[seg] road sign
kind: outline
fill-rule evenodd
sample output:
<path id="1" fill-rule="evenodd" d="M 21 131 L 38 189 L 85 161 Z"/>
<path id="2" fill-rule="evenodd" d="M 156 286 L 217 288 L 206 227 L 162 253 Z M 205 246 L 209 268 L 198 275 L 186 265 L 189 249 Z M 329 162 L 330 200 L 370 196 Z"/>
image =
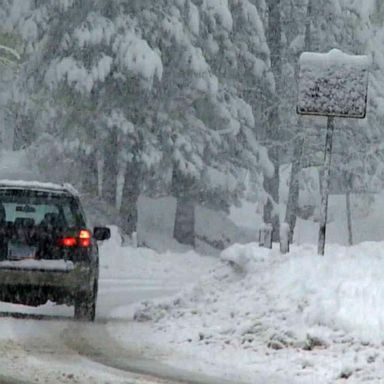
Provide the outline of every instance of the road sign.
<path id="1" fill-rule="evenodd" d="M 368 85 L 368 77 L 370 62 L 368 56 L 350 56 L 336 49 L 332 49 L 328 54 L 307 52 L 303 53 L 300 58 L 299 84 L 297 113 L 303 115 L 315 115 L 328 117 L 326 140 L 324 154 L 324 170 L 322 179 L 319 235 L 318 246 L 318 255 L 324 255 L 325 246 L 328 198 L 330 186 L 330 172 L 334 126 L 334 117 L 362 118 L 366 117 L 366 112 Z"/>
<path id="2" fill-rule="evenodd" d="M 300 58 L 299 83 L 297 113 L 305 115 L 313 115 L 354 118 L 364 118 L 366 114 L 368 81 L 368 77 L 370 62 L 368 56 L 352 56 L 344 53 L 337 49 L 333 49 L 327 54 L 307 52 L 303 53 Z"/>

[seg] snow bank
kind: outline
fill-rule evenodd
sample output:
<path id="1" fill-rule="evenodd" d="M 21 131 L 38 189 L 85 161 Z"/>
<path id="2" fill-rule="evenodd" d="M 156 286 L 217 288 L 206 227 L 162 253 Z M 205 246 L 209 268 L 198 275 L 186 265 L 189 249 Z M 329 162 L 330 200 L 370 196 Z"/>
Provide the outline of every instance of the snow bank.
<path id="1" fill-rule="evenodd" d="M 323 258 L 315 256 L 315 247 L 301 247 L 295 248 L 289 258 L 280 264 L 271 275 L 271 287 L 275 296 L 292 303 L 294 309 L 302 305 L 302 317 L 309 326 L 318 325 L 323 325 L 333 329 L 341 329 L 363 340 L 382 342 L 384 338 L 384 244 L 371 242 L 349 248 L 338 246 L 328 247 L 327 256 Z"/>
<path id="2" fill-rule="evenodd" d="M 348 248 L 341 246 L 327 246 L 325 258 L 318 256 L 314 245 L 294 246 L 288 255 L 281 255 L 278 249 L 266 250 L 254 244 L 243 245 L 235 244 L 221 253 L 222 263 L 210 271 L 192 288 L 187 288 L 174 297 L 154 302 L 145 302 L 136 309 L 134 317 L 140 324 L 147 323 L 146 333 L 148 341 L 168 349 L 173 347 L 178 354 L 187 354 L 192 357 L 231 370 L 265 373 L 278 372 L 296 380 L 288 382 L 302 382 L 296 379 L 305 378 L 304 382 L 332 383 L 349 373 L 357 383 L 370 377 L 384 374 L 382 367 L 381 345 L 384 341 L 384 244 L 371 242 Z"/>
<path id="3" fill-rule="evenodd" d="M 270 253 L 269 249 L 259 247 L 258 243 L 252 243 L 250 244 L 235 244 L 225 250 L 221 253 L 221 260 L 226 261 L 237 268 L 241 271 L 245 273 L 254 272 L 254 264 L 260 262 L 264 262 Z"/>
<path id="4" fill-rule="evenodd" d="M 275 307 L 293 313 L 299 309 L 301 319 L 308 327 L 317 326 L 325 326 L 335 330 L 343 330 L 364 341 L 384 342 L 384 243 L 367 242 L 350 248 L 336 245 L 328 246 L 326 258 L 317 256 L 315 246 L 305 246 L 293 247 L 292 251 L 287 257 L 279 256 L 276 250 L 269 251 L 254 244 L 242 245 L 236 244 L 221 253 L 221 259 L 229 262 L 244 273 L 248 274 L 247 279 L 253 282 L 255 287 L 262 281 Z M 243 293 L 248 296 L 250 305 L 258 294 L 253 291 Z"/>

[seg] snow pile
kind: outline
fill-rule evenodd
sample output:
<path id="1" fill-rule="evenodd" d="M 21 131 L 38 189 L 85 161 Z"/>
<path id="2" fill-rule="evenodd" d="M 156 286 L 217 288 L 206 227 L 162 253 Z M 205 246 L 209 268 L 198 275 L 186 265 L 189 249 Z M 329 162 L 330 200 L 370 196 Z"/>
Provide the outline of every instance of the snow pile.
<path id="1" fill-rule="evenodd" d="M 256 244 L 242 245 L 237 244 L 224 251 L 221 256 L 222 260 L 230 262 L 246 274 L 245 278 L 256 287 L 262 283 L 267 290 L 275 309 L 280 309 L 295 314 L 299 309 L 299 316 L 308 327 L 315 326 L 325 326 L 335 330 L 342 330 L 349 333 L 362 340 L 384 342 L 384 248 L 383 243 L 368 242 L 349 248 L 335 245 L 327 247 L 327 257 L 317 257 L 315 246 L 304 246 L 294 247 L 291 253 L 286 257 L 279 256 L 276 252 L 260 248 Z M 248 296 L 250 306 L 258 294 L 254 291 L 249 291 Z"/>
<path id="2" fill-rule="evenodd" d="M 249 370 L 264 373 L 277 372 L 298 378 L 305 375 L 309 380 L 303 382 L 331 382 L 344 376 L 345 372 L 356 377 L 371 377 L 384 374 L 379 362 L 381 344 L 384 340 L 384 285 L 382 277 L 384 273 L 384 243 L 364 243 L 355 247 L 327 246 L 325 257 L 317 256 L 315 246 L 310 245 L 293 247 L 289 255 L 281 255 L 277 249 L 269 250 L 259 248 L 257 244 L 234 245 L 221 253 L 222 263 L 212 270 L 193 289 L 186 289 L 174 297 L 141 304 L 136 310 L 134 319 L 147 324 L 146 333 L 150 342 L 188 354 L 215 365 L 226 364 L 227 369 Z M 370 364 L 377 361 L 379 365 Z"/>
<path id="3" fill-rule="evenodd" d="M 269 249 L 259 247 L 258 243 L 252 243 L 250 244 L 235 244 L 225 250 L 221 253 L 221 260 L 228 262 L 236 269 L 245 273 L 248 273 L 254 271 L 255 263 L 264 261 L 268 258 L 270 251 Z"/>
<path id="4" fill-rule="evenodd" d="M 304 248 L 300 247 L 295 249 L 289 257 L 271 273 L 271 289 L 274 289 L 274 296 L 279 296 L 295 308 L 302 306 L 302 317 L 309 326 L 316 325 L 322 325 L 335 329 L 340 329 L 352 334 L 363 340 L 382 342 L 384 338 L 384 283 L 383 279 L 384 269 L 384 250 L 383 243 L 365 243 L 351 248 L 337 246 L 329 247 L 326 258 L 316 257 L 313 247 Z"/>

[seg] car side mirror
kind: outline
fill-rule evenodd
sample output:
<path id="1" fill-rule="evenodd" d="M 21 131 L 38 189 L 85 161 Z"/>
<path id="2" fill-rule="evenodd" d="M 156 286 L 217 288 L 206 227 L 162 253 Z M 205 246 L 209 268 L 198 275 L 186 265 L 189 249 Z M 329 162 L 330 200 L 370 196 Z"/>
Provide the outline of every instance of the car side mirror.
<path id="1" fill-rule="evenodd" d="M 111 237 L 111 233 L 109 228 L 105 227 L 95 227 L 93 231 L 93 236 L 96 240 L 101 241 L 103 241 L 108 239 Z"/>

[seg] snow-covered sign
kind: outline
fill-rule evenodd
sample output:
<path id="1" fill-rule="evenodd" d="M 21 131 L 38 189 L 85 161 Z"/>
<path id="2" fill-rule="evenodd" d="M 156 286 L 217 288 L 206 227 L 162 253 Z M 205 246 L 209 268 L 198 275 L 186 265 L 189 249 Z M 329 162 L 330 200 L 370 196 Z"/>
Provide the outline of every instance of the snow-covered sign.
<path id="1" fill-rule="evenodd" d="M 368 75 L 370 63 L 368 56 L 353 56 L 346 54 L 339 50 L 335 49 L 326 54 L 307 52 L 303 53 L 300 58 L 300 65 L 298 99 L 297 113 L 305 115 L 312 115 L 333 116 L 355 118 L 364 118 L 366 114 L 367 95 L 368 83 Z"/>

